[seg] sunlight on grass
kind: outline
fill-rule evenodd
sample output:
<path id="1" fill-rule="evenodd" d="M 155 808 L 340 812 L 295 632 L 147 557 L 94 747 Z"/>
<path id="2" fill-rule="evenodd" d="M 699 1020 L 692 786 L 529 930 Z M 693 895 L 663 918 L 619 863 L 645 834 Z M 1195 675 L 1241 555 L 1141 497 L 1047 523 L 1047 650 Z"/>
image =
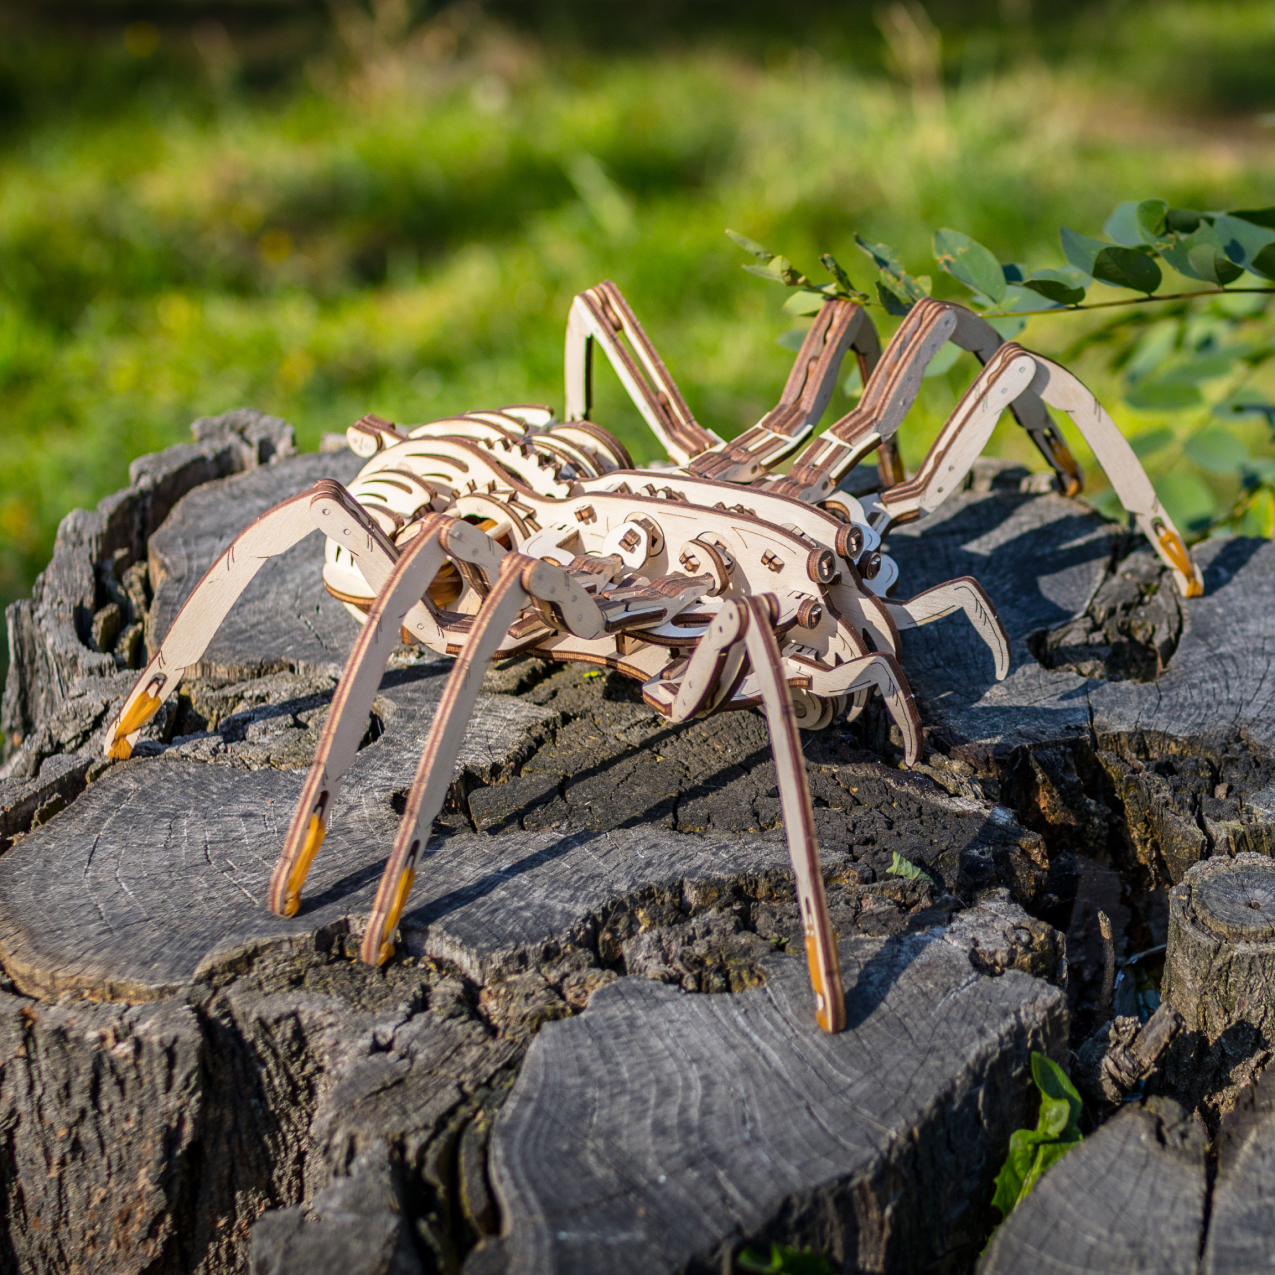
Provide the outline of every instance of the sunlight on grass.
<path id="1" fill-rule="evenodd" d="M 561 340 L 571 296 L 602 278 L 614 278 L 630 299 L 701 420 L 731 435 L 775 403 L 792 356 L 774 343 L 794 322 L 780 310 L 783 292 L 745 274 L 722 228 L 730 225 L 814 268 L 820 251 L 833 250 L 861 285 L 870 277 L 852 246 L 854 231 L 895 244 L 914 270 L 933 272 L 940 296 L 956 291 L 931 262 L 928 236 L 936 225 L 960 227 L 1011 260 L 1062 265 L 1055 234 L 1062 222 L 1094 234 L 1117 200 L 1153 190 L 1187 207 L 1275 203 L 1275 161 L 1269 144 L 1162 123 L 1147 106 L 1076 71 L 1036 66 L 955 86 L 929 105 L 898 86 L 807 57 L 770 72 L 720 54 L 649 56 L 598 63 L 568 75 L 528 47 L 506 78 L 483 68 L 442 78 L 383 70 L 274 99 L 225 96 L 214 110 L 126 100 L 115 114 L 35 125 L 0 149 L 0 470 L 0 602 L 24 594 L 48 554 L 59 518 L 124 484 L 132 457 L 187 438 L 190 419 L 250 404 L 292 420 L 306 449 L 368 410 L 406 423 L 507 401 L 561 404 Z M 968 359 L 929 381 L 902 437 L 906 460 L 917 462 L 970 375 Z M 595 415 L 644 459 L 655 451 L 616 385 L 604 376 Z M 1098 320 L 1080 315 L 1031 321 L 1022 341 L 1057 354 Z M 1076 368 L 1115 406 L 1114 379 L 1095 352 Z M 1002 422 L 995 445 L 1039 467 L 1021 432 Z M 1151 430 L 1157 415 L 1116 411 L 1128 434 Z M 1166 472 L 1181 451 L 1172 441 L 1147 458 Z M 1264 426 L 1251 425 L 1253 449 L 1266 445 Z M 853 401 L 841 393 L 830 410 L 839 416 Z"/>

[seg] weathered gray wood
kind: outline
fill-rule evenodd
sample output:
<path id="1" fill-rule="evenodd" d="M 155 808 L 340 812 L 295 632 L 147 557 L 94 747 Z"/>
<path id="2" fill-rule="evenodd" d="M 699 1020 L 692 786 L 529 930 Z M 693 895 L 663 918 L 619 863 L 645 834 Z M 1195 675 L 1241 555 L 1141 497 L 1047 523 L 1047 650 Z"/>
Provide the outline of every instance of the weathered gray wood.
<path id="1" fill-rule="evenodd" d="M 1254 1087 L 1247 1091 L 1224 1123 L 1217 1139 L 1218 1171 L 1213 1188 L 1208 1235 L 1202 1262 L 1203 1275 L 1257 1275 L 1275 1266 L 1275 1215 L 1271 1212 L 1275 1191 L 1275 1072 L 1267 1071 Z"/>
<path id="2" fill-rule="evenodd" d="M 888 543 L 901 571 L 896 593 L 905 598 L 959 575 L 973 575 L 990 594 L 1012 643 L 1011 671 L 1003 682 L 995 682 L 990 654 L 971 628 L 956 617 L 903 633 L 903 666 L 918 697 L 923 721 L 942 738 L 965 746 L 969 755 L 1006 758 L 1015 746 L 1079 737 L 1090 729 L 1085 679 L 1070 672 L 1043 669 L 1027 645 L 1029 634 L 1056 627 L 1083 610 L 1105 576 L 1114 549 L 1113 528 L 1074 500 L 999 489 L 955 495 L 922 521 L 892 531 Z M 1017 471 L 1009 470 L 997 479 L 1008 483 Z"/>
<path id="3" fill-rule="evenodd" d="M 1205 1215 L 1207 1138 L 1203 1128 L 1170 1099 L 1152 1098 L 1139 1107 L 1127 1108 L 1052 1167 L 994 1235 L 978 1268 L 980 1275 L 1044 1275 L 1090 1271 L 1094 1275 L 1132 1275 L 1136 1272 L 1154 1272 L 1158 1275 L 1195 1275 Z"/>
<path id="4" fill-rule="evenodd" d="M 309 889 L 309 905 L 291 921 L 275 917 L 264 909 L 266 885 L 303 778 L 301 770 L 253 769 L 215 764 L 220 749 L 237 758 L 218 736 L 192 740 L 172 751 L 209 755 L 214 764 L 182 758 L 141 759 L 112 768 L 63 814 L 32 833 L 0 862 L 0 954 L 10 975 L 32 994 L 51 995 L 65 989 L 136 1000 L 166 995 L 188 984 L 203 968 L 215 968 L 248 947 L 314 933 L 366 909 L 372 886 L 397 822 L 393 798 L 408 787 L 442 687 L 442 665 L 423 665 L 391 678 L 380 695 L 386 733 L 358 756 Z M 527 730 L 544 721 L 544 712 L 509 697 L 484 697 L 466 735 L 458 769 L 497 770 L 522 747 Z M 248 747 L 268 747 L 270 725 L 282 718 L 278 734 L 290 734 L 287 703 L 247 728 L 262 728 Z M 296 766 L 309 760 L 284 754 Z"/>
<path id="5" fill-rule="evenodd" d="M 990 1182 L 1012 1129 L 1025 1121 L 1029 1100 L 1023 1083 L 1030 1049 L 1057 1052 L 1064 1038 L 1063 996 L 1052 987 L 1013 971 L 992 979 L 973 972 L 970 935 L 980 922 L 1012 928 L 1014 908 L 983 919 L 977 907 L 965 915 L 971 930 L 887 940 L 847 939 L 840 944 L 849 1008 L 849 1029 L 839 1036 L 823 1036 L 809 1018 L 803 959 L 769 957 L 764 986 L 732 997 L 686 995 L 647 980 L 626 978 L 599 991 L 583 1015 L 545 1027 L 536 1039 L 493 1133 L 492 1174 L 505 1219 L 501 1238 L 475 1253 L 472 1268 L 485 1272 L 664 1272 L 715 1261 L 718 1251 L 774 1233 L 813 1246 L 855 1269 L 915 1271 L 968 1259 L 976 1249 Z"/>
<path id="6" fill-rule="evenodd" d="M 1266 856 L 1246 852 L 1233 859 L 1220 856 L 1195 865 L 1170 893 L 1168 943 L 1162 993 L 1182 1016 L 1188 1029 L 1210 1045 L 1243 1025 L 1265 1046 L 1275 1039 L 1275 878 L 1275 862 Z"/>
<path id="7" fill-rule="evenodd" d="M 323 538 L 316 532 L 286 553 L 267 562 L 242 595 L 208 647 L 200 664 L 187 675 L 240 679 L 282 669 L 340 673 L 358 627 L 343 606 L 322 588 Z M 349 483 L 364 463 L 350 451 L 303 455 L 282 463 L 206 484 L 186 495 L 149 542 L 149 567 L 155 598 L 147 622 L 147 643 L 154 650 L 206 569 L 248 523 L 271 507 L 325 477 Z"/>
<path id="8" fill-rule="evenodd" d="M 278 461 L 295 451 L 292 427 L 281 420 L 247 409 L 198 420 L 191 427 L 196 441 L 136 459 L 129 468 L 130 487 L 105 498 L 95 511 L 74 510 L 60 525 L 51 563 L 36 581 L 32 599 L 15 602 L 6 611 L 11 660 L 0 717 L 0 749 L 10 773 L 30 777 L 47 751 L 31 750 L 29 737 L 57 712 L 80 679 L 110 677 L 117 667 L 112 656 L 88 645 L 93 616 L 105 602 L 99 565 L 121 550 L 129 563 L 144 562 L 148 537 L 159 527 L 181 496 L 204 482 Z M 13 770 L 9 752 L 25 743 L 33 764 Z"/>
<path id="9" fill-rule="evenodd" d="M 1035 807 L 1036 824 L 1057 847 L 1104 857 L 1126 841 L 1125 866 L 1149 886 L 1172 885 L 1194 863 L 1211 855 L 1275 849 L 1275 692 L 1265 671 L 1275 640 L 1275 544 L 1251 539 L 1211 540 L 1193 550 L 1204 569 L 1205 597 L 1172 603 L 1182 629 L 1162 674 L 1154 681 L 1105 680 L 1096 673 L 1113 668 L 1125 677 L 1140 664 L 1152 670 L 1173 645 L 1163 633 L 1171 618 L 1157 599 L 1172 587 L 1144 546 L 1111 573 L 1112 553 L 1125 550 L 1114 529 L 1073 501 L 1012 489 L 1022 471 L 984 464 L 982 477 L 992 490 L 964 492 L 918 523 L 891 533 L 901 572 L 898 592 L 904 596 L 962 572 L 981 580 L 1006 624 L 1014 652 L 1010 675 L 1002 684 L 991 680 L 987 651 L 958 619 L 903 633 L 903 662 L 933 736 L 984 774 L 1001 780 L 1021 812 Z M 1119 604 L 1129 608 L 1127 629 L 1150 633 L 1145 646 L 1112 650 L 1094 619 L 1069 623 L 1066 617 Z M 1050 631 L 1067 641 L 1093 640 L 1092 658 L 1079 648 L 1064 652 L 1073 667 L 1044 668 L 1033 652 L 1048 644 Z"/>
<path id="10" fill-rule="evenodd" d="M 304 774 L 268 766 L 254 770 L 166 756 L 116 766 L 65 811 L 0 859 L 0 958 L 25 991 L 45 996 L 66 989 L 133 999 L 165 995 L 231 965 L 260 944 L 294 942 L 336 926 L 360 926 L 397 822 L 394 798 L 408 786 L 442 681 L 437 666 L 425 666 L 382 690 L 385 733 L 357 756 L 297 918 L 279 919 L 264 909 L 265 888 Z M 764 838 L 723 832 L 691 837 L 623 817 L 647 806 L 640 787 L 591 826 L 448 837 L 424 860 L 403 927 L 409 950 L 448 959 L 478 980 L 567 948 L 618 944 L 641 925 L 641 910 L 712 900 L 730 882 L 745 882 L 747 897 L 788 907 L 792 878 L 780 830 Z M 1017 861 L 1033 867 L 1016 843 L 1014 823 L 995 808 L 949 797 L 877 767 L 859 765 L 846 778 L 859 780 L 852 818 L 886 839 L 886 849 L 865 854 L 849 840 L 825 847 L 825 867 L 833 881 L 854 882 L 873 875 L 869 864 L 901 844 L 959 891 L 970 872 L 976 888 L 996 882 L 999 857 L 1012 884 Z M 483 697 L 459 764 L 481 774 L 497 772 L 544 723 L 544 712 L 515 698 Z M 880 885 L 837 893 L 848 924 L 904 924 L 890 897 L 905 885 L 882 876 Z M 267 747 L 263 731 L 256 743 L 224 746 L 216 735 L 176 746 L 173 753 Z M 959 830 L 967 863 L 925 834 Z M 891 836 L 882 807 L 898 825 Z"/>
<path id="11" fill-rule="evenodd" d="M 722 1137 L 748 1196 L 704 1206 L 693 1164 L 679 1162 L 688 1210 L 656 1239 L 692 1245 L 695 1262 L 728 1238 L 773 1236 L 901 1265 L 973 1256 L 1008 1129 L 1027 1122 L 1026 1041 L 1060 1038 L 1054 991 L 1022 972 L 1058 976 L 1058 936 L 1004 901 L 967 907 L 993 886 L 1039 904 L 1049 866 L 1044 842 L 984 796 L 964 757 L 1021 809 L 1100 828 L 1107 798 L 1090 774 L 1045 793 L 1050 748 L 1073 759 L 1089 746 L 1091 709 L 1109 747 L 1153 733 L 1155 700 L 1167 686 L 1183 731 L 1172 765 L 1137 741 L 1107 765 L 1135 838 L 1158 817 L 1149 863 L 1173 836 L 1200 835 L 1174 862 L 1261 844 L 1275 818 L 1259 688 L 1215 686 L 1218 728 L 1174 668 L 1229 640 L 1224 615 L 1275 572 L 1261 549 L 1223 578 L 1245 547 L 1209 548 L 1212 597 L 1185 605 L 1184 635 L 1159 684 L 1109 683 L 1037 664 L 1028 636 L 1066 624 L 1110 578 L 1112 531 L 1072 502 L 1000 489 L 970 493 L 894 539 L 904 596 L 966 571 L 986 582 L 1015 642 L 1011 679 L 998 689 L 985 648 L 960 617 L 905 634 L 904 662 L 936 737 L 952 749 L 909 777 L 856 750 L 854 730 L 824 732 L 804 744 L 834 924 L 865 965 L 850 981 L 855 1043 L 807 1049 L 811 1023 L 801 960 L 778 954 L 800 936 L 768 743 L 760 717 L 745 712 L 669 730 L 619 680 L 525 662 L 494 679 L 471 729 L 455 809 L 438 824 L 403 925 L 406 958 L 377 973 L 348 963 L 447 664 L 399 659 L 380 694 L 370 743 L 360 752 L 300 915 L 287 923 L 263 911 L 265 882 L 355 624 L 321 588 L 318 535 L 260 577 L 209 650 L 207 671 L 243 681 L 230 687 L 197 680 L 129 763 L 96 779 L 79 757 L 131 678 L 105 667 L 67 687 L 30 775 L 0 790 L 4 836 L 43 821 L 0 861 L 0 959 L 23 990 L 191 1003 L 197 1028 L 164 1029 L 199 1091 L 182 1107 L 137 1088 L 145 1134 L 177 1149 L 177 1173 L 120 1159 L 110 1171 L 147 1182 L 142 1226 L 98 1268 L 221 1271 L 243 1266 L 250 1224 L 266 1208 L 251 1260 L 262 1271 L 383 1270 L 410 1259 L 402 1237 L 410 1230 L 423 1266 L 451 1264 L 498 1220 L 481 1169 L 488 1117 L 528 1044 L 571 1030 L 616 1064 L 597 1086 L 667 1053 L 704 1101 L 691 1130 Z M 8 1076 L 89 1066 L 73 1033 L 22 1027 L 44 1004 L 13 996 L 1 1006 L 16 1034 L 0 1075 L 1 1120 L 22 1124 L 29 1149 L 0 1174 L 9 1199 L 10 1237 L 23 1269 L 60 1270 L 89 1251 L 96 1213 L 45 1231 L 12 1222 L 79 1101 L 73 1085 L 44 1100 L 45 1133 L 30 1122 L 32 1084 L 6 1099 Z M 251 516 L 321 475 L 352 475 L 358 459 L 338 454 L 281 463 L 194 491 L 150 542 L 158 589 L 149 624 L 161 632 L 205 566 Z M 859 1139 L 797 1134 L 813 1118 L 790 1079 L 799 1064 L 826 1086 L 853 1064 L 856 1089 L 828 1099 Z M 745 1087 L 772 1142 L 734 1151 L 725 1075 L 756 1066 Z M 88 1200 L 107 1130 L 81 1103 L 83 1131 L 63 1170 Z M 522 1261 L 541 1220 L 512 1210 L 506 1242 L 478 1250 L 473 1269 Z M 523 1116 L 536 1129 L 569 1067 L 544 1065 L 518 1083 Z M 750 1155 L 765 1144 L 797 1165 L 775 1189 Z M 89 1054 L 119 1044 L 127 1007 L 114 1006 Z M 665 1197 L 644 1177 L 615 1207 L 648 1208 Z M 924 869 L 936 884 L 889 875 L 895 852 Z M 1023 744 L 1045 796 L 1022 797 Z M 619 1087 L 607 1092 L 614 1127 L 633 1110 Z M 1267 620 L 1249 615 L 1243 639 L 1261 652 Z M 595 1184 L 617 1169 L 589 1161 Z M 855 989 L 872 1009 L 856 1021 Z M 1244 662 L 1231 641 L 1232 677 Z M 1240 726 L 1250 743 L 1224 742 Z"/>

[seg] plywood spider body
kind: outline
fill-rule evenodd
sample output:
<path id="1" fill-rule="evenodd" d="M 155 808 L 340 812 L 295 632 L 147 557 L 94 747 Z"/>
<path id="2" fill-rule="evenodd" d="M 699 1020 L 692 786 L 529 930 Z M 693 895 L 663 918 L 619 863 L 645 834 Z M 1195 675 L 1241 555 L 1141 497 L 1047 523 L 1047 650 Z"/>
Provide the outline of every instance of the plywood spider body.
<path id="1" fill-rule="evenodd" d="M 899 570 L 880 545 L 889 528 L 933 509 L 959 487 L 1007 407 L 1028 430 L 1070 495 L 1081 478 L 1045 406 L 1067 411 L 1082 431 L 1122 498 L 1188 596 L 1200 591 L 1200 576 L 1127 443 L 1083 385 L 1056 364 L 1001 340 L 983 320 L 957 306 L 924 300 L 913 309 L 884 352 L 864 311 L 835 298 L 816 317 L 777 407 L 737 439 L 727 443 L 698 423 L 618 289 L 607 282 L 576 297 L 567 330 L 565 421 L 538 406 L 469 413 L 404 431 L 372 415 L 349 427 L 349 442 L 368 462 L 348 489 L 328 479 L 268 511 L 242 532 L 199 582 L 107 732 L 107 753 L 127 758 L 139 731 L 202 655 L 218 626 L 261 564 L 319 528 L 327 539 L 323 584 L 362 621 L 272 878 L 269 907 L 293 915 L 391 652 L 403 637 L 457 658 L 436 713 L 368 921 L 360 954 L 370 964 L 388 960 L 423 845 L 444 800 L 463 735 L 490 660 L 525 652 L 612 668 L 641 682 L 645 702 L 671 722 L 759 705 L 768 721 L 820 1027 L 834 1033 L 845 1024 L 844 996 L 797 730 L 856 714 L 876 689 L 901 732 L 907 762 L 919 757 L 922 726 L 899 659 L 899 631 L 962 610 L 991 649 L 997 679 L 1009 672 L 1010 646 L 994 607 L 976 580 L 961 577 L 905 601 L 890 597 Z M 905 479 L 893 441 L 930 359 L 949 338 L 985 363 L 915 476 Z M 664 468 L 639 469 L 613 434 L 589 421 L 593 345 L 600 345 L 671 460 Z M 860 361 L 865 390 L 855 409 L 813 438 L 848 350 Z M 888 486 L 863 502 L 838 488 L 850 470 L 873 451 Z M 787 475 L 774 468 L 796 453 Z"/>

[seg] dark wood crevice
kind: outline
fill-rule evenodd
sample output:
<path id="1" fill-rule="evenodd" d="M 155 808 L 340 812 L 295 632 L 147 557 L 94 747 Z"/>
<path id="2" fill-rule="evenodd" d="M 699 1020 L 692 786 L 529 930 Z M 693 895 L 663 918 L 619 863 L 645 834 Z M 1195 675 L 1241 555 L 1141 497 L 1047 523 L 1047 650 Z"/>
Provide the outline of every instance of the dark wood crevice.
<path id="1" fill-rule="evenodd" d="M 1015 645 L 1010 680 L 994 685 L 986 652 L 958 618 L 906 634 L 904 660 L 928 729 L 917 773 L 899 771 L 883 714 L 809 737 L 805 750 L 832 906 L 851 987 L 851 1031 L 829 1040 L 813 1029 L 765 732 L 755 714 L 734 714 L 669 732 L 620 681 L 528 660 L 492 671 L 403 929 L 405 958 L 374 972 L 349 960 L 447 665 L 404 652 L 389 675 L 301 915 L 283 923 L 259 907 L 273 827 L 288 814 L 354 625 L 317 584 L 318 539 L 271 565 L 209 649 L 203 670 L 130 764 L 95 765 L 101 723 L 128 686 L 128 672 L 84 667 L 40 725 L 52 748 L 10 794 L 84 766 L 35 822 L 10 803 L 14 845 L 0 860 L 0 955 L 15 986 L 1 999 L 0 1071 L 0 1112 L 10 1132 L 3 1178 L 14 1267 L 47 1271 L 113 1241 L 109 1269 L 295 1271 L 599 1269 L 714 1270 L 743 1242 L 800 1242 L 872 1270 L 969 1270 L 991 1229 L 990 1186 L 1011 1129 L 1034 1120 L 1026 1056 L 1035 1047 L 1061 1058 L 1091 1030 L 1093 916 L 1100 906 L 1115 917 L 1121 959 L 1156 936 L 1164 894 L 1197 862 L 1271 844 L 1269 690 L 1234 671 L 1263 643 L 1275 573 L 1269 546 L 1209 546 L 1206 598 L 1184 607 L 1181 637 L 1156 682 L 1101 680 L 1039 663 L 1028 640 L 1093 609 L 1127 560 L 1122 538 L 1074 504 L 994 478 L 895 539 L 908 593 L 958 574 L 976 575 L 995 597 Z M 325 472 L 348 477 L 354 458 L 331 453 L 281 462 L 195 489 L 149 538 L 150 626 L 160 632 L 218 545 L 261 509 Z M 117 1076 L 115 1090 L 148 1137 L 121 1137 L 109 1155 L 90 1076 Z M 125 1229 L 69 1202 L 111 1181 L 147 1183 Z M 843 1149 L 821 1161 L 811 1126 L 794 1160 L 790 1133 L 816 1112 Z M 690 1145 L 716 1148 L 739 1199 L 721 1195 L 712 1160 L 684 1161 Z M 62 1197 L 29 1179 L 61 1154 Z M 68 1083 L 38 1098 L 28 1058 Z M 903 880 L 887 872 L 897 852 L 934 880 Z M 1170 1141 L 1183 1122 L 1164 1106 L 1146 1116 Z M 652 1118 L 695 1093 L 680 1130 Z M 728 1128 L 741 1100 L 755 1122 L 741 1143 Z M 71 1152 L 57 1151 L 62 1126 L 84 1130 Z M 593 1220 L 579 1232 L 550 1222 L 555 1213 Z M 1063 993 L 1062 931 L 1074 962 Z M 685 1209 L 666 1215 L 669 1179 Z"/>

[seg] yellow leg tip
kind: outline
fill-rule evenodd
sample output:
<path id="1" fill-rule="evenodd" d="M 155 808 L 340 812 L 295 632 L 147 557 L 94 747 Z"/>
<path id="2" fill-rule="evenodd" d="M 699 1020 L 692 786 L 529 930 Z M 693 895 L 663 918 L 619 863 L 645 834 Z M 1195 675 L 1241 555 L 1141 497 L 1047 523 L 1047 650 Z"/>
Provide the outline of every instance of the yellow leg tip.
<path id="1" fill-rule="evenodd" d="M 131 756 L 132 748 L 126 736 L 121 736 L 114 743 L 110 749 L 108 755 L 112 760 L 128 760 Z"/>
<path id="2" fill-rule="evenodd" d="M 376 964 L 378 966 L 385 964 L 395 952 L 395 944 L 391 941 L 387 941 L 382 944 L 377 953 Z"/>
<path id="3" fill-rule="evenodd" d="M 300 908 L 300 904 L 301 900 L 299 895 L 291 894 L 284 899 L 280 914 L 286 918 L 290 918 L 296 915 Z"/>

